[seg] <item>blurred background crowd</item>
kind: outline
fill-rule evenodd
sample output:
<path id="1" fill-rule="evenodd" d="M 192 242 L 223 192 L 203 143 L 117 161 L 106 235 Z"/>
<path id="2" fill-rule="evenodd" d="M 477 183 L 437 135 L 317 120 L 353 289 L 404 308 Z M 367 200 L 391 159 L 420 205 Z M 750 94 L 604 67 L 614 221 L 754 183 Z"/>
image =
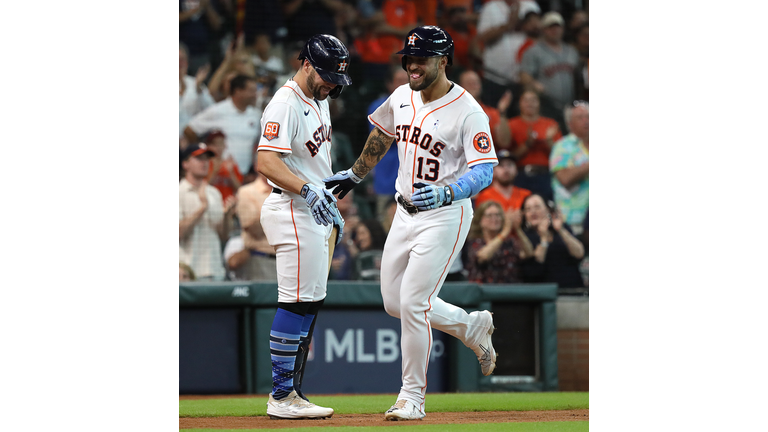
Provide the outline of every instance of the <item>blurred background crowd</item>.
<path id="1" fill-rule="evenodd" d="M 493 140 L 499 159 L 491 186 L 474 198 L 475 213 L 468 239 L 446 280 L 491 283 L 557 282 L 562 293 L 582 293 L 588 288 L 589 94 L 588 0 L 179 0 L 179 216 L 179 280 L 276 280 L 274 250 L 268 245 L 260 225 L 260 208 L 272 188 L 254 170 L 260 133 L 260 116 L 275 91 L 294 75 L 301 63 L 296 59 L 307 38 L 318 33 L 334 34 L 346 44 L 352 56 L 349 72 L 353 81 L 336 100 L 331 100 L 333 172 L 350 167 L 360 153 L 371 128 L 367 118 L 397 86 L 408 83 L 397 54 L 409 30 L 419 25 L 439 25 L 451 35 L 456 46 L 452 66 L 447 69 L 448 78 L 463 87 L 479 102 L 489 117 Z M 399 162 L 394 144 L 372 173 L 338 204 L 346 221 L 345 236 L 334 252 L 330 280 L 378 280 L 382 249 L 396 209 L 394 183 Z"/>

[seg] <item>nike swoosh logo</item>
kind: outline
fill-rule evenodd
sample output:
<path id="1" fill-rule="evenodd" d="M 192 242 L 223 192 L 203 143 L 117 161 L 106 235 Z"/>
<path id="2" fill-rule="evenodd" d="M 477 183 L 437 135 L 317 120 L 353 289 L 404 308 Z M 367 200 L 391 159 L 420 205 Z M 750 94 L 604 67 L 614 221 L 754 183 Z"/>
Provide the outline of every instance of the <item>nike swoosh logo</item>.
<path id="1" fill-rule="evenodd" d="M 401 104 L 400 107 L 401 108 L 408 106 L 411 106 L 408 104 Z"/>
<path id="2" fill-rule="evenodd" d="M 306 117 L 309 113 L 309 109 L 306 109 L 308 110 L 304 112 L 304 114 Z"/>

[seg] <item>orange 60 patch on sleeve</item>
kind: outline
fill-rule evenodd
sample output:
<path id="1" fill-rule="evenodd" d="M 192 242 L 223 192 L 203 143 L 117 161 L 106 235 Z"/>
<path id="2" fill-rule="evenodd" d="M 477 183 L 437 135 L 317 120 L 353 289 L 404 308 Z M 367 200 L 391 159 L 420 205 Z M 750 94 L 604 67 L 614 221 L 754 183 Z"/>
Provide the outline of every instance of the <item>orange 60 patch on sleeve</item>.
<path id="1" fill-rule="evenodd" d="M 473 144 L 475 149 L 481 153 L 489 153 L 491 149 L 491 141 L 488 135 L 484 132 L 478 132 L 473 139 Z"/>
<path id="2" fill-rule="evenodd" d="M 265 128 L 263 136 L 269 141 L 273 139 L 278 137 L 280 127 L 279 123 L 275 122 L 266 122 Z"/>

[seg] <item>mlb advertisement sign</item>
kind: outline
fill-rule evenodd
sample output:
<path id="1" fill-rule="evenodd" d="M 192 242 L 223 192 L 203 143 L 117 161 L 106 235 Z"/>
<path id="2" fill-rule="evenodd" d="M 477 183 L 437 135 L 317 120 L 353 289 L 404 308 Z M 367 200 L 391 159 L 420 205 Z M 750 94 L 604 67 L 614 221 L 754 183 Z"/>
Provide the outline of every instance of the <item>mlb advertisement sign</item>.
<path id="1" fill-rule="evenodd" d="M 341 310 L 323 309 L 318 316 L 302 387 L 308 393 L 398 393 L 402 384 L 401 377 L 402 357 L 400 339 L 400 320 L 389 316 L 382 310 Z M 443 392 L 448 390 L 448 367 L 447 346 L 450 336 L 435 329 L 432 330 L 433 341 L 428 370 L 427 379 L 429 392 Z"/>

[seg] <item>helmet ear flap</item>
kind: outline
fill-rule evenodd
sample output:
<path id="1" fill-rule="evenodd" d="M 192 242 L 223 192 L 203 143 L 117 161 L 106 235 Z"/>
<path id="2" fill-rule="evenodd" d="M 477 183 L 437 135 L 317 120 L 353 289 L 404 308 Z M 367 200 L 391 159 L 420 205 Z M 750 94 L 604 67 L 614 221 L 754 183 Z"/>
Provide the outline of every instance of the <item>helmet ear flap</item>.
<path id="1" fill-rule="evenodd" d="M 342 85 L 337 85 L 334 89 L 329 92 L 329 96 L 331 99 L 335 99 L 339 97 L 339 96 L 343 90 L 344 86 Z"/>

